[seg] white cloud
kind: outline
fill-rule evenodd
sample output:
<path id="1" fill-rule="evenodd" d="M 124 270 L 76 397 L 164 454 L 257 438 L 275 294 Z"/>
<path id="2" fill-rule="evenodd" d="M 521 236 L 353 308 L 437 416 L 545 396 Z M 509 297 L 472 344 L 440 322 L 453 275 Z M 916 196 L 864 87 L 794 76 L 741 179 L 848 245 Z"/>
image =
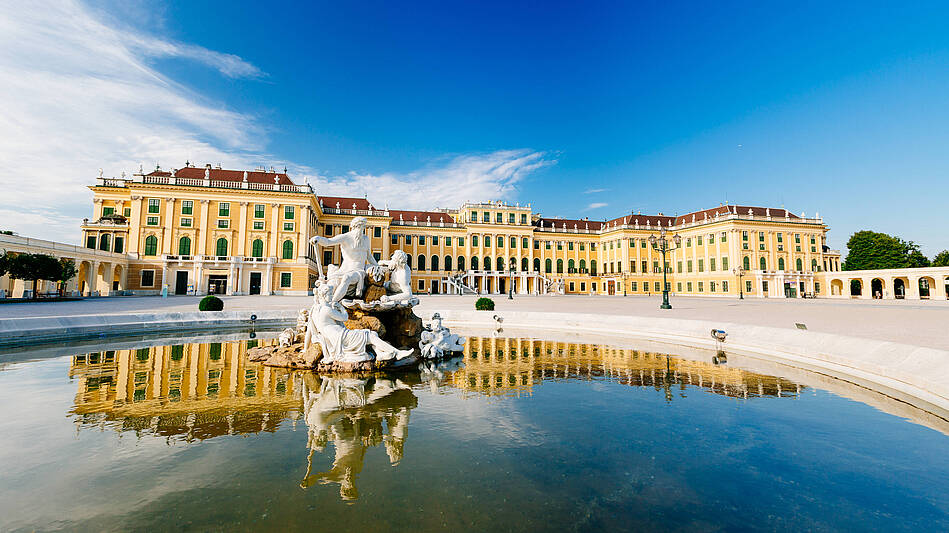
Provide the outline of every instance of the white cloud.
<path id="1" fill-rule="evenodd" d="M 609 204 L 605 203 L 599 202 L 593 202 L 595 203 L 591 203 L 583 210 L 591 210 L 600 208 L 605 207 Z"/>
<path id="2" fill-rule="evenodd" d="M 610 189 L 602 188 L 592 188 L 584 191 L 584 194 L 592 194 L 605 192 L 609 190 Z"/>
<path id="3" fill-rule="evenodd" d="M 161 75 L 145 59 L 160 55 L 196 59 L 230 76 L 260 76 L 259 70 L 235 56 L 146 37 L 144 31 L 119 30 L 103 23 L 87 7 L 75 2 L 33 3 L 28 7 L 0 0 L 0 101 L 4 102 L 0 120 L 0 183 L 5 193 L 0 202 L 0 229 L 11 229 L 26 235 L 78 243 L 78 220 L 91 213 L 91 193 L 84 187 L 93 183 L 97 168 L 104 168 L 109 176 L 138 169 L 139 163 L 181 166 L 187 158 L 210 162 L 227 161 L 232 165 L 251 166 L 260 159 L 262 132 L 253 118 L 209 102 Z"/>
<path id="4" fill-rule="evenodd" d="M 121 26 L 129 20 L 147 20 L 141 16 L 110 20 L 111 15 L 75 1 L 32 3 L 28 8 L 9 0 L 0 0 L 0 185 L 5 193 L 0 200 L 0 227 L 33 237 L 76 243 L 80 240 L 79 222 L 92 213 L 92 194 L 86 187 L 94 183 L 98 168 L 103 168 L 107 177 L 136 171 L 141 163 L 148 169 L 160 162 L 164 168 L 181 167 L 186 160 L 224 164 L 230 168 L 251 168 L 268 159 L 265 132 L 252 115 L 228 109 L 162 75 L 148 61 L 154 57 L 170 57 L 198 61 L 230 77 L 255 78 L 265 76 L 257 67 L 234 55 L 209 50 L 189 44 L 166 41 L 150 35 L 149 28 Z M 449 157 L 412 173 L 351 174 L 335 177 L 317 176 L 311 180 L 321 194 L 360 195 L 368 191 L 375 204 L 406 208 L 457 206 L 464 201 L 509 198 L 524 175 L 555 162 L 548 154 L 523 149 Z M 293 175 L 318 174 L 306 164 L 288 163 Z"/>
<path id="5" fill-rule="evenodd" d="M 309 177 L 308 181 L 319 195 L 367 196 L 374 205 L 382 208 L 388 201 L 391 208 L 410 209 L 427 209 L 435 207 L 457 207 L 467 200 L 482 201 L 507 198 L 514 192 L 516 184 L 528 174 L 538 169 L 556 163 L 543 152 L 522 149 L 497 151 L 491 153 L 456 156 L 440 166 L 433 166 L 406 174 L 386 173 L 377 175 L 353 173 L 343 176 L 330 177 L 322 176 Z"/>

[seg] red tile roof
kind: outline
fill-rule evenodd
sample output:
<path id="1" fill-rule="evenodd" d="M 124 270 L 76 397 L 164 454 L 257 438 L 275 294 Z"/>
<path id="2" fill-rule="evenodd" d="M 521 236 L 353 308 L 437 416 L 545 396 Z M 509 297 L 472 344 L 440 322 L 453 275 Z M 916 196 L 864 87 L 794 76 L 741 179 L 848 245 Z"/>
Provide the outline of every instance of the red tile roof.
<path id="1" fill-rule="evenodd" d="M 604 226 L 619 226 L 625 224 L 635 226 L 637 223 L 641 226 L 646 226 L 648 222 L 649 227 L 663 226 L 668 227 L 670 221 L 674 221 L 674 217 L 662 215 L 653 215 L 630 214 L 615 218 L 606 222 Z"/>
<path id="2" fill-rule="evenodd" d="M 442 222 L 447 224 L 455 222 L 451 215 L 444 212 L 422 211 L 394 210 L 390 210 L 389 213 L 393 221 L 398 220 L 411 221 L 426 222 L 430 221 L 434 223 Z"/>
<path id="3" fill-rule="evenodd" d="M 563 229 L 565 224 L 568 230 L 572 230 L 575 228 L 583 230 L 587 229 L 592 230 L 599 230 L 604 224 L 602 221 L 579 219 L 547 218 L 540 218 L 533 225 L 545 228 L 550 228 Z"/>
<path id="4" fill-rule="evenodd" d="M 800 217 L 781 208 L 772 208 L 728 205 L 692 212 L 676 217 L 661 215 L 646 215 L 628 214 L 610 220 L 605 223 L 606 226 L 617 226 L 625 224 L 645 226 L 648 220 L 650 226 L 661 225 L 668 228 L 670 220 L 675 225 L 691 223 L 694 214 L 697 223 L 706 219 L 714 219 L 716 212 L 719 216 L 737 213 L 741 215 L 747 215 L 749 210 L 756 216 L 764 217 L 769 213 L 774 219 L 785 218 L 786 211 L 789 219 L 799 219 Z"/>
<path id="5" fill-rule="evenodd" d="M 318 199 L 321 205 L 330 208 L 336 208 L 338 203 L 340 209 L 353 209 L 353 205 L 356 205 L 355 209 L 361 210 L 378 209 L 378 207 L 374 206 L 365 198 L 345 197 L 323 196 L 318 196 Z"/>
<path id="6" fill-rule="evenodd" d="M 275 183 L 274 178 L 277 177 L 277 183 L 284 185 L 294 185 L 293 181 L 288 177 L 286 173 L 278 172 L 250 171 L 246 171 L 247 177 L 247 181 L 251 183 L 267 183 L 271 184 Z M 229 170 L 212 168 L 208 170 L 210 180 L 229 181 L 233 181 L 242 182 L 245 171 L 235 170 Z M 175 170 L 175 176 L 181 178 L 200 179 L 204 179 L 206 168 L 196 167 L 186 167 Z M 150 176 L 156 176 L 169 177 L 172 173 L 165 171 L 154 171 L 145 175 Z"/>

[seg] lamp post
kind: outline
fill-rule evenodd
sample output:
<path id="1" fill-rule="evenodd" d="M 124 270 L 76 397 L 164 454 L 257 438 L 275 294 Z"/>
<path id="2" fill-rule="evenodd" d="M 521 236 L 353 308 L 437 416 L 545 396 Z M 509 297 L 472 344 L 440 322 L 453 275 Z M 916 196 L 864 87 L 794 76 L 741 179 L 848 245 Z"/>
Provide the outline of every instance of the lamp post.
<path id="1" fill-rule="evenodd" d="M 514 258 L 511 258 L 509 265 L 509 300 L 513 300 L 514 273 L 515 271 L 516 262 Z"/>
<path id="2" fill-rule="evenodd" d="M 621 277 L 621 281 L 623 284 L 623 296 L 626 297 L 627 295 L 626 279 L 626 275 L 624 271 Z"/>
<path id="3" fill-rule="evenodd" d="M 739 283 L 740 299 L 743 300 L 743 291 L 742 278 L 744 274 L 745 276 L 745 271 L 743 267 L 733 268 L 733 273 L 739 277 Z"/>
<path id="4" fill-rule="evenodd" d="M 663 300 L 660 309 L 671 309 L 672 307 L 669 302 L 668 293 L 666 258 L 667 253 L 678 249 L 681 242 L 681 236 L 677 234 L 673 235 L 671 241 L 667 239 L 665 229 L 661 229 L 658 239 L 654 233 L 647 238 L 654 249 L 662 253 L 663 289 Z"/>

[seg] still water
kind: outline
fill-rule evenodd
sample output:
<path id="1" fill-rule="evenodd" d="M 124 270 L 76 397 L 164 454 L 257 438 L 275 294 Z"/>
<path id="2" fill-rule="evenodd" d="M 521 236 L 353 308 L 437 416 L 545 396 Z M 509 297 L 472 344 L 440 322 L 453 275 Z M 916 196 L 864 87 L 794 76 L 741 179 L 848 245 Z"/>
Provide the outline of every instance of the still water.
<path id="1" fill-rule="evenodd" d="M 470 338 L 465 355 L 439 367 L 399 374 L 332 378 L 263 367 L 246 360 L 247 341 L 109 349 L 60 357 L 0 363 L 0 531 L 33 530 L 107 531 L 112 530 L 556 531 L 625 530 L 698 531 L 779 530 L 949 530 L 949 438 L 941 432 L 804 383 L 739 368 L 647 351 L 524 339 Z"/>

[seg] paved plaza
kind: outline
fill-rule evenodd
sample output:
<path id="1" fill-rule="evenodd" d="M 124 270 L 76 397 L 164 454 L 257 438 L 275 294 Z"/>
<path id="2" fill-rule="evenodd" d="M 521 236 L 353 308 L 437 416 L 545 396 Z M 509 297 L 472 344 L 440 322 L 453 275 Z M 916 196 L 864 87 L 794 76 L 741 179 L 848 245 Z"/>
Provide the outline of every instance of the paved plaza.
<path id="1" fill-rule="evenodd" d="M 659 310 L 660 297 L 654 296 L 515 296 L 514 301 L 495 295 L 496 311 L 535 311 L 621 315 L 706 320 L 794 329 L 797 323 L 805 324 L 808 330 L 949 350 L 949 303 L 936 301 L 756 299 L 677 297 L 671 299 L 674 309 Z M 0 306 L 0 320 L 7 318 L 99 314 L 195 311 L 199 297 L 185 296 L 165 297 L 131 297 L 99 298 L 65 302 L 5 303 Z M 226 311 L 294 310 L 309 305 L 312 298 L 305 296 L 224 296 Z M 474 309 L 475 296 L 420 296 L 419 312 Z"/>

